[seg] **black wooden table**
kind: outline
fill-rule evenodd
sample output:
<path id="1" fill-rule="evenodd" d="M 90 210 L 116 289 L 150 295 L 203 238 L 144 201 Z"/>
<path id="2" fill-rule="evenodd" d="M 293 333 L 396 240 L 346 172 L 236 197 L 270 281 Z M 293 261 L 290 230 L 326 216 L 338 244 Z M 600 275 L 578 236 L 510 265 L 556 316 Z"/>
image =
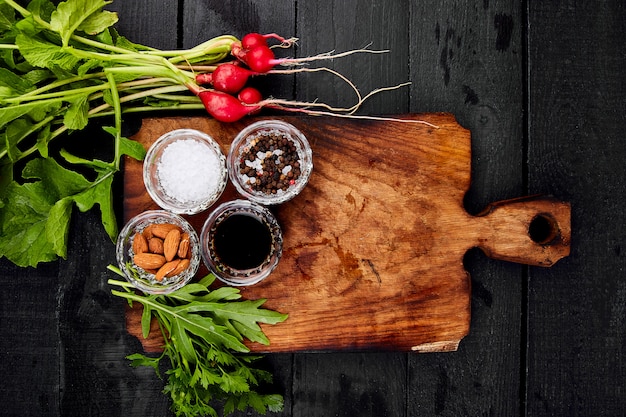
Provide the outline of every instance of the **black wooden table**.
<path id="1" fill-rule="evenodd" d="M 268 355 L 265 361 L 286 401 L 284 416 L 625 416 L 626 410 L 626 166 L 626 100 L 626 5 L 622 0 L 562 2 L 495 0 L 288 1 L 270 0 L 119 0 L 109 7 L 120 12 L 119 31 L 131 40 L 160 48 L 187 48 L 216 35 L 230 33 L 240 37 L 249 31 L 272 32 L 300 38 L 297 56 L 365 47 L 390 50 L 389 54 L 357 56 L 332 63 L 363 91 L 409 81 L 411 86 L 376 96 L 365 104 L 363 114 L 449 111 L 472 132 L 472 185 L 466 199 L 467 210 L 476 213 L 492 201 L 545 192 L 572 203 L 572 254 L 548 270 L 491 260 L 475 249 L 464 260 L 472 278 L 472 329 L 455 353 L 426 354 L 388 353 L 308 353 Z M 68 259 L 30 269 L 17 268 L 4 259 L 0 261 L 0 387 L 0 416 L 169 416 L 167 399 L 161 392 L 163 384 L 150 369 L 132 369 L 124 357 L 141 349 L 139 342 L 124 330 L 124 303 L 109 294 L 107 265 L 114 262 L 114 247 L 101 228 L 98 213 L 77 214 L 72 226 Z M 352 104 L 350 94 L 336 79 L 299 76 L 268 80 L 264 87 L 274 96 L 303 100 L 318 99 L 335 104 Z"/>

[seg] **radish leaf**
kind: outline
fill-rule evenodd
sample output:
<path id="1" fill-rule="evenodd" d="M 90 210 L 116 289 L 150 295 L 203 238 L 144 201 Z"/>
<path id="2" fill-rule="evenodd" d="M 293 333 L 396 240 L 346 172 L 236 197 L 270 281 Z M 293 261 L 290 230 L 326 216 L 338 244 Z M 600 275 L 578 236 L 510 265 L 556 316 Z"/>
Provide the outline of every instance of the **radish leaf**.
<path id="1" fill-rule="evenodd" d="M 51 29 L 60 34 L 63 42 L 63 46 L 68 46 L 71 36 L 84 25 L 92 30 L 95 27 L 97 22 L 100 27 L 103 21 L 112 24 L 118 20 L 109 17 L 115 13 L 107 12 L 96 14 L 105 6 L 111 2 L 100 0 L 74 0 L 59 3 L 56 10 L 52 14 L 50 23 Z M 103 14 L 107 16 L 104 18 L 100 17 Z"/>

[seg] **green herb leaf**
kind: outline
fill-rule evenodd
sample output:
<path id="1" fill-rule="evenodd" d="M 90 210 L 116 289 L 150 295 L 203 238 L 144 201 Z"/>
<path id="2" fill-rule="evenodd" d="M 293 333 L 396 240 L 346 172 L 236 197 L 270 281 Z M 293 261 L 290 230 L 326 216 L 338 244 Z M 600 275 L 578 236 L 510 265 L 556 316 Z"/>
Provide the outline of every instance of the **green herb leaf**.
<path id="1" fill-rule="evenodd" d="M 24 266 L 35 266 L 39 263 L 66 256 L 67 236 L 73 202 L 82 211 L 90 210 L 96 203 L 100 205 L 102 221 L 109 235 L 113 237 L 117 235 L 117 225 L 112 203 L 111 186 L 114 171 L 102 172 L 95 181 L 91 182 L 77 172 L 64 168 L 51 158 L 31 160 L 26 164 L 22 173 L 23 178 L 32 181 L 22 185 L 12 182 L 4 191 L 4 206 L 0 212 L 0 256 L 5 256 L 17 265 Z"/>
<path id="2" fill-rule="evenodd" d="M 58 257 L 53 245 L 47 240 L 45 230 L 48 214 L 52 206 L 45 198 L 47 190 L 40 182 L 21 185 L 13 182 L 5 190 L 4 208 L 0 212 L 0 255 L 4 256 L 19 266 L 36 266 L 40 262 L 52 261 Z"/>
<path id="3" fill-rule="evenodd" d="M 55 203 L 50 210 L 48 214 L 48 218 L 45 224 L 45 234 L 46 240 L 50 243 L 55 254 L 65 259 L 66 255 L 67 245 L 66 245 L 72 208 L 72 198 L 63 198 Z"/>
<path id="4" fill-rule="evenodd" d="M 0 86 L 10 89 L 15 95 L 20 95 L 25 93 L 34 89 L 33 84 L 29 80 L 22 76 L 16 74 L 9 70 L 5 68 L 0 68 Z"/>
<path id="5" fill-rule="evenodd" d="M 131 157 L 140 161 L 144 159 L 146 154 L 146 150 L 141 143 L 136 141 L 121 137 L 120 144 L 120 151 L 122 155 L 127 155 Z"/>
<path id="6" fill-rule="evenodd" d="M 131 366 L 135 367 L 144 366 L 148 366 L 153 368 L 159 376 L 159 362 L 160 358 L 153 358 L 140 354 L 132 354 L 125 357 L 131 361 Z"/>
<path id="7" fill-rule="evenodd" d="M 103 24 L 102 22 L 111 20 L 111 12 L 103 12 L 99 13 L 102 8 L 111 2 L 100 0 L 67 0 L 69 1 L 59 3 L 55 12 L 52 13 L 50 24 L 52 29 L 61 35 L 64 46 L 68 46 L 70 39 L 74 32 L 84 26 L 90 29 Z M 106 14 L 106 18 L 101 16 Z"/>
<path id="8" fill-rule="evenodd" d="M 88 114 L 89 108 L 88 97 L 87 93 L 83 95 L 72 97 L 69 103 L 68 108 L 64 115 L 63 122 L 68 129 L 77 130 L 83 129 L 88 124 Z"/>
<path id="9" fill-rule="evenodd" d="M 102 32 L 106 29 L 118 22 L 118 17 L 117 13 L 108 11 L 102 11 L 99 13 L 93 14 L 83 21 L 78 28 L 80 30 L 90 35 L 94 35 L 98 34 Z"/>
<path id="10" fill-rule="evenodd" d="M 16 44 L 19 48 L 20 52 L 23 56 L 32 66 L 36 67 L 53 69 L 57 66 L 65 70 L 71 71 L 78 65 L 81 59 L 65 51 L 59 46 L 50 42 L 40 40 L 28 35 L 19 34 L 16 38 Z"/>
<path id="11" fill-rule="evenodd" d="M 148 338 L 150 332 L 152 317 L 152 312 L 150 306 L 146 305 L 145 304 L 142 308 L 141 326 L 142 330 L 142 334 L 144 338 Z"/>
<path id="12" fill-rule="evenodd" d="M 129 292 L 112 290 L 113 294 L 148 306 L 152 315 L 159 321 L 165 341 L 165 349 L 161 358 L 168 357 L 171 368 L 166 372 L 168 379 L 164 391 L 172 400 L 172 409 L 177 416 L 219 415 L 213 407 L 216 401 L 222 401 L 224 416 L 241 409 L 251 408 L 260 413 L 281 411 L 283 407 L 283 396 L 276 394 L 261 394 L 257 391 L 261 383 L 271 383 L 272 378 L 269 372 L 256 368 L 253 364 L 262 356 L 246 354 L 239 347 L 245 335 L 239 332 L 240 328 L 258 328 L 258 322 L 278 322 L 286 319 L 287 315 L 260 308 L 264 300 L 249 301 L 240 300 L 239 290 L 231 287 L 223 287 L 213 290 L 208 287 L 214 280 L 215 276 L 209 275 L 197 282 L 189 284 L 167 295 L 142 295 Z M 150 366 L 158 371 L 158 364 L 151 358 L 136 354 L 129 357 L 133 366 Z M 128 284 L 109 279 L 109 284 L 126 288 Z M 224 340 L 224 336 L 237 342 L 234 347 Z M 142 323 L 148 320 L 144 309 Z M 110 267 L 116 273 L 121 274 L 118 268 Z M 264 333 L 260 339 L 268 340 Z M 242 319 L 245 325 L 234 319 Z"/>
<path id="13" fill-rule="evenodd" d="M 0 107 L 0 129 L 8 123 L 12 121 L 30 113 L 36 112 L 42 109 L 42 103 L 31 102 L 31 103 L 22 104 L 13 106 Z"/>
<path id="14" fill-rule="evenodd" d="M 6 4 L 0 3 L 0 34 L 7 31 L 11 31 L 15 22 L 15 12 L 13 8 Z"/>
<path id="15" fill-rule="evenodd" d="M 102 172 L 99 176 L 90 186 L 80 193 L 75 195 L 73 199 L 80 210 L 84 212 L 90 210 L 94 205 L 98 204 L 101 212 L 101 220 L 105 230 L 112 240 L 116 239 L 118 232 L 118 227 L 113 205 L 112 186 L 114 170 L 106 172 Z"/>

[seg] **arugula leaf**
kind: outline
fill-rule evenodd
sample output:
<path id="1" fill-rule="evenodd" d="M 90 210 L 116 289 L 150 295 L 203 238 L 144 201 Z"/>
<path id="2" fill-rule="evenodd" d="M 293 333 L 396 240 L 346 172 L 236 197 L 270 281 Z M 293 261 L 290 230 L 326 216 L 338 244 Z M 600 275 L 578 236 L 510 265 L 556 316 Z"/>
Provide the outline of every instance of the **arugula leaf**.
<path id="1" fill-rule="evenodd" d="M 255 362 L 262 356 L 249 354 L 247 348 L 241 342 L 245 337 L 240 328 L 257 328 L 263 339 L 267 340 L 258 323 L 277 323 L 287 319 L 287 315 L 261 308 L 265 300 L 241 300 L 239 288 L 223 287 L 213 290 L 208 289 L 216 277 L 209 275 L 198 281 L 166 295 L 153 295 L 134 293 L 130 284 L 110 279 L 109 284 L 121 287 L 126 291 L 111 290 L 114 295 L 143 304 L 142 329 L 145 338 L 149 335 L 150 321 L 153 317 L 158 320 L 165 342 L 163 354 L 156 359 L 139 354 L 127 356 L 133 366 L 151 366 L 158 374 L 159 360 L 168 357 L 171 367 L 166 373 L 168 379 L 163 392 L 170 395 L 175 415 L 188 417 L 204 415 L 218 416 L 214 406 L 220 401 L 223 405 L 223 414 L 227 415 L 235 411 L 251 408 L 260 413 L 282 411 L 284 404 L 283 397 L 278 394 L 261 394 L 257 391 L 262 384 L 272 384 L 272 374 L 255 366 Z M 120 269 L 110 265 L 109 269 L 122 276 Z M 231 341 L 236 341 L 235 346 L 231 345 Z"/>

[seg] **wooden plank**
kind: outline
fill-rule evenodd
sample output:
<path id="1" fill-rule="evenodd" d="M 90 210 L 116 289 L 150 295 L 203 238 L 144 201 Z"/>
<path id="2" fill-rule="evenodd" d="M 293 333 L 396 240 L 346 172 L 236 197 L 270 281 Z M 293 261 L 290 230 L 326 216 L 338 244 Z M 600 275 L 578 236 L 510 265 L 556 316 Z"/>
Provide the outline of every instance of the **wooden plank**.
<path id="1" fill-rule="evenodd" d="M 108 10 L 116 11 L 119 17 L 119 21 L 116 25 L 118 32 L 133 42 L 148 46 L 166 50 L 177 48 L 177 40 L 178 24 L 177 20 L 178 14 L 177 1 L 150 0 L 133 0 L 132 2 L 126 1 L 115 1 L 105 8 Z"/>
<path id="2" fill-rule="evenodd" d="M 328 415 L 347 416 L 404 416 L 406 397 L 406 365 L 407 355 L 400 353 L 378 353 L 295 354 L 295 367 L 297 371 L 293 389 L 293 414 L 302 417 L 315 417 Z"/>
<path id="3" fill-rule="evenodd" d="M 114 415 L 112 405 L 129 413 L 162 415 L 167 412 L 169 405 L 167 397 L 162 393 L 163 382 L 156 377 L 153 369 L 133 369 L 126 358 L 129 354 L 142 352 L 141 346 L 135 338 L 127 336 L 125 322 L 118 319 L 124 315 L 125 303 L 110 294 L 111 288 L 106 281 L 116 276 L 105 269 L 116 254 L 110 239 L 103 230 L 98 212 L 80 213 L 72 228 L 67 261 L 61 263 L 59 270 L 59 294 L 57 302 L 59 348 L 63 350 L 60 363 L 62 396 L 59 409 L 62 415 Z"/>
<path id="4" fill-rule="evenodd" d="M 107 279 L 116 277 L 105 268 L 115 260 L 114 245 L 104 232 L 99 217 L 100 213 L 96 210 L 85 214 L 77 213 L 71 229 L 67 260 L 60 263 L 55 305 L 47 314 L 58 318 L 60 324 L 56 327 L 58 348 L 62 351 L 61 361 L 53 366 L 59 386 L 55 394 L 59 405 L 49 413 L 24 413 L 19 415 L 53 415 L 72 416 L 87 415 L 118 416 L 169 415 L 170 401 L 162 392 L 164 383 L 149 368 L 133 369 L 125 356 L 142 351 L 141 344 L 133 337 L 127 335 L 124 318 L 125 303 L 110 294 L 111 287 L 106 283 Z M 177 2 L 169 0 L 138 0 L 134 1 L 114 1 L 107 9 L 119 11 L 120 20 L 117 26 L 119 32 L 130 40 L 161 49 L 173 49 L 177 47 Z M 84 140 L 94 135 L 104 135 L 99 128 L 90 128 L 71 136 Z M 99 159 L 108 154 L 106 148 L 94 152 Z M 33 381 L 40 377 L 35 373 L 28 373 Z M 115 187 L 114 195 L 122 196 L 120 190 Z M 130 117 L 125 117 L 125 129 L 127 129 Z M 107 143 L 107 138 L 97 142 Z M 43 292 L 36 291 L 37 297 Z"/>
<path id="5" fill-rule="evenodd" d="M 180 43 L 185 47 L 191 47 L 207 39 L 224 34 L 232 34 L 240 38 L 249 32 L 268 33 L 277 33 L 287 37 L 295 36 L 295 1 L 273 0 L 250 0 L 246 1 L 228 0 L 188 1 L 184 3 Z M 285 406 L 283 413 L 271 413 L 277 417 L 291 416 L 292 402 L 293 354 L 273 354 L 266 356 L 263 362 L 265 369 L 271 371 L 274 377 L 273 392 L 284 394 Z M 251 84 L 259 89 L 263 95 L 286 99 L 294 99 L 294 77 L 290 75 L 270 75 L 251 79 Z M 248 416 L 257 414 L 248 410 L 242 412 L 236 411 L 233 416 Z M 277 50 L 277 56 L 281 55 L 283 51 Z"/>
<path id="6" fill-rule="evenodd" d="M 489 202 L 524 194 L 523 163 L 524 159 L 523 118 L 524 107 L 522 30 L 524 23 L 519 1 L 492 0 L 470 3 L 459 1 L 429 1 L 412 3 L 409 25 L 411 86 L 410 109 L 414 111 L 451 111 L 472 134 L 472 173 L 471 188 L 463 201 L 469 213 L 478 213 Z M 525 268 L 509 263 L 494 262 L 485 258 L 479 251 L 470 251 L 463 262 L 470 274 L 472 289 L 470 334 L 463 340 L 457 352 L 451 355 L 422 355 L 409 357 L 409 384 L 407 406 L 410 415 L 440 415 L 447 416 L 470 415 L 520 415 L 521 404 L 519 394 L 523 387 L 519 372 L 523 355 L 520 349 L 523 325 L 523 275 Z"/>
<path id="7" fill-rule="evenodd" d="M 298 2 L 297 36 L 302 39 L 298 52 L 301 57 L 335 49 L 339 51 L 363 47 L 372 42 L 372 49 L 389 48 L 391 56 L 363 56 L 358 62 L 350 59 L 327 63 L 335 65 L 364 92 L 378 87 L 398 84 L 408 80 L 408 46 L 406 39 L 408 0 L 385 2 L 348 1 Z M 406 361 L 401 359 L 403 354 L 385 354 L 351 353 L 352 354 L 295 355 L 294 384 L 293 388 L 294 404 L 294 415 L 381 416 L 406 416 Z M 341 106 L 351 106 L 355 100 L 344 84 L 331 77 L 322 83 L 317 75 L 310 80 L 305 76 L 297 76 L 296 97 L 299 101 L 316 99 Z M 377 97 L 364 104 L 363 113 L 379 114 L 408 113 L 408 90 L 398 90 Z M 385 387 L 394 387 L 385 391 L 386 398 L 373 400 L 372 409 L 354 412 L 361 398 L 366 399 Z M 384 402 L 386 410 L 375 409 Z M 347 380 L 357 382 L 345 384 Z M 337 91 L 347 92 L 339 95 Z"/>
<path id="8" fill-rule="evenodd" d="M 400 84 L 408 79 L 408 46 L 405 39 L 408 4 L 407 0 L 387 2 L 355 1 L 326 1 L 298 2 L 297 29 L 296 36 L 301 39 L 297 52 L 299 56 L 308 56 L 331 50 L 343 51 L 364 46 L 371 42 L 373 49 L 389 48 L 391 56 L 365 56 L 323 63 L 328 66 L 339 70 L 356 83 L 360 91 L 367 92 L 379 87 Z M 337 355 L 330 354 L 319 355 L 294 354 L 293 415 L 314 415 L 405 416 L 406 382 L 406 362 L 396 360 L 399 355 L 356 353 Z M 339 106 L 350 106 L 354 104 L 353 94 L 337 79 L 328 75 L 321 79 L 321 74 L 302 74 L 296 77 L 295 99 L 306 101 L 318 99 Z M 364 105 L 362 113 L 379 114 L 408 112 L 408 91 L 398 90 L 375 97 Z M 371 407 L 376 407 L 384 401 L 387 406 L 383 413 L 376 409 L 351 412 L 367 394 L 376 392 L 382 387 L 394 387 L 385 392 L 385 399 L 375 399 Z M 347 387 L 352 396 L 345 396 L 345 383 L 337 391 L 338 383 L 346 380 L 345 374 L 359 382 Z M 334 381 L 330 389 L 328 381 Z M 359 377 L 367 374 L 369 378 Z"/>
<path id="9" fill-rule="evenodd" d="M 373 90 L 382 87 L 393 87 L 409 81 L 408 66 L 408 46 L 406 37 L 408 0 L 389 2 L 334 1 L 300 2 L 298 9 L 298 57 L 306 57 L 332 51 L 339 53 L 362 48 L 389 51 L 382 54 L 361 53 L 330 61 L 321 61 L 310 66 L 314 67 L 327 67 L 346 75 L 356 86 L 363 96 Z M 356 104 L 358 100 L 349 84 L 332 74 L 315 73 L 310 75 L 302 74 L 297 77 L 297 90 L 298 100 L 310 102 L 316 100 L 338 107 L 348 108 Z M 364 114 L 395 114 L 408 112 L 408 101 L 409 87 L 405 87 L 375 95 L 364 103 L 359 113 Z"/>
<path id="10" fill-rule="evenodd" d="M 58 395 L 60 384 L 58 369 L 62 361 L 57 332 L 60 319 L 53 313 L 57 305 L 58 271 L 58 263 L 43 265 L 25 274 L 24 269 L 16 266 L 3 258 L 0 262 L 0 278 L 4 284 L 0 296 L 0 351 L 2 355 L 0 367 L 4 380 L 0 396 L 13 415 L 42 415 L 59 416 L 59 399 Z"/>
<path id="11" fill-rule="evenodd" d="M 624 81 L 626 13 L 623 2 L 616 0 L 591 4 L 560 4 L 530 1 L 530 94 L 529 189 L 538 192 L 550 189 L 573 202 L 573 256 L 553 271 L 531 271 L 529 291 L 528 380 L 527 404 L 529 416 L 558 415 L 623 415 L 626 408 L 626 349 L 626 283 L 624 279 L 624 232 L 626 228 L 626 173 L 623 162 L 626 158 L 625 129 L 626 85 Z"/>
<path id="12" fill-rule="evenodd" d="M 287 38 L 295 36 L 295 2 L 280 0 L 253 0 L 243 2 L 239 0 L 211 0 L 209 1 L 187 1 L 184 8 L 182 34 L 184 47 L 190 48 L 208 39 L 225 34 L 231 34 L 240 39 L 246 34 L 251 32 L 264 33 L 277 33 Z M 293 99 L 294 75 L 266 75 L 252 78 L 249 84 L 258 88 L 264 96 L 272 96 L 276 98 Z M 275 55 L 280 56 L 293 56 L 293 49 L 287 50 L 275 49 Z"/>

